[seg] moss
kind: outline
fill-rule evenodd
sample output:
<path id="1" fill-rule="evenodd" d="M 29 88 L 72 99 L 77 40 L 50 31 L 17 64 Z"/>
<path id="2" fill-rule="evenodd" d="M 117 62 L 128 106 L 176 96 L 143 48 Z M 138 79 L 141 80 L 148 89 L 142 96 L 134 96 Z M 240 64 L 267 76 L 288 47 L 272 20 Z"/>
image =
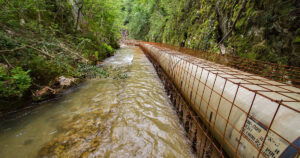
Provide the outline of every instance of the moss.
<path id="1" fill-rule="evenodd" d="M 300 36 L 296 36 L 293 41 L 293 43 L 300 43 Z"/>
<path id="2" fill-rule="evenodd" d="M 147 10 L 147 18 L 142 18 L 142 24 L 147 23 L 149 26 L 148 30 L 136 29 L 141 26 L 133 20 L 128 23 L 135 23 L 131 29 L 138 35 L 145 34 L 148 40 L 162 42 L 175 45 L 183 45 L 186 47 L 204 50 L 217 51 L 216 44 L 232 29 L 232 25 L 237 17 L 242 6 L 242 1 L 235 1 L 231 0 L 225 1 L 218 1 L 214 0 L 210 1 L 202 0 L 198 1 L 194 0 L 184 1 L 186 0 L 179 0 L 175 2 L 171 0 L 154 1 L 137 6 L 142 10 L 149 7 L 154 10 Z M 248 1 L 232 32 L 223 42 L 224 45 L 233 49 L 233 54 L 253 59 L 260 59 L 277 63 L 296 63 L 287 61 L 286 59 L 292 60 L 291 55 L 285 52 L 293 52 L 292 41 L 299 43 L 299 24 L 295 22 L 298 18 L 294 16 L 293 11 L 296 7 L 292 1 L 273 0 L 272 3 L 269 1 Z M 138 19 L 136 12 L 132 12 L 130 16 Z M 164 13 L 161 15 L 161 8 L 164 8 Z M 260 43 L 264 41 L 263 47 Z M 147 22 L 148 18 L 152 20 Z M 184 36 L 187 32 L 187 37 Z"/>
<path id="3" fill-rule="evenodd" d="M 254 45 L 252 48 L 253 53 L 262 55 L 266 53 L 267 52 L 269 52 L 269 48 L 263 43 L 259 43 L 259 44 Z"/>

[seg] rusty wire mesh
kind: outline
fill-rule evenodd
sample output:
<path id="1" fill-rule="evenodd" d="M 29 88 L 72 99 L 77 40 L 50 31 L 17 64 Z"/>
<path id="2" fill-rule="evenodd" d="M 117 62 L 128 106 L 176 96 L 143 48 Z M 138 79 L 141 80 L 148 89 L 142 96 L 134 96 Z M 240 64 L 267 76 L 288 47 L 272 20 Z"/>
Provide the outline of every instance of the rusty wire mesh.
<path id="1" fill-rule="evenodd" d="M 175 51 L 165 47 L 154 45 L 151 43 L 139 43 L 140 47 L 154 60 L 158 63 L 180 92 L 189 105 L 195 113 L 194 117 L 199 117 L 205 128 L 202 130 L 208 129 L 213 136 L 208 138 L 212 140 L 216 139 L 217 143 L 213 143 L 212 147 L 218 156 L 224 156 L 223 149 L 231 157 L 299 157 L 300 151 L 300 99 L 300 89 L 294 87 L 286 84 L 277 82 L 229 67 L 211 62 L 207 60 L 201 59 Z M 203 150 L 207 147 L 204 143 Z M 204 152 L 200 157 L 205 157 Z M 219 143 L 221 146 L 216 145 Z"/>
<path id="2" fill-rule="evenodd" d="M 220 64 L 231 67 L 236 69 L 254 74 L 273 80 L 283 83 L 295 86 L 296 87 L 300 87 L 300 67 L 290 66 L 277 64 L 264 61 L 254 60 L 236 56 L 228 54 L 220 54 L 202 51 L 185 48 L 158 43 L 146 42 L 148 43 L 156 46 L 162 48 L 168 48 L 174 50 L 193 56 Z"/>
<path id="3" fill-rule="evenodd" d="M 190 140 L 193 149 L 197 157 L 210 157 L 212 158 L 227 157 L 225 153 L 217 142 L 212 138 L 211 134 L 208 129 L 189 105 L 180 93 L 172 81 L 156 61 L 149 57 L 150 60 L 153 64 L 160 78 L 164 84 L 167 93 L 176 110 L 179 117 L 184 126 L 184 127 L 187 132 L 188 139 Z"/>

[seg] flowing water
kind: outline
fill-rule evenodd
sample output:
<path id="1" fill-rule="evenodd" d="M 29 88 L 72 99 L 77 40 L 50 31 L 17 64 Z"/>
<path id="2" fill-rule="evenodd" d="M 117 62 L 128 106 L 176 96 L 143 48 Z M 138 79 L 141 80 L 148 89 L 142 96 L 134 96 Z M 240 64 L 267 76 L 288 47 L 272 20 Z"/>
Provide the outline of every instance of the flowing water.
<path id="1" fill-rule="evenodd" d="M 0 158 L 50 157 L 193 157 L 188 140 L 186 139 L 184 131 L 174 110 L 153 67 L 149 61 L 139 48 L 135 47 L 124 47 L 119 50 L 115 56 L 108 59 L 104 62 L 104 66 L 112 68 L 112 74 L 116 71 L 116 76 L 102 79 L 92 79 L 86 82 L 75 91 L 64 96 L 54 101 L 48 102 L 29 112 L 25 115 L 9 120 L 0 122 Z"/>

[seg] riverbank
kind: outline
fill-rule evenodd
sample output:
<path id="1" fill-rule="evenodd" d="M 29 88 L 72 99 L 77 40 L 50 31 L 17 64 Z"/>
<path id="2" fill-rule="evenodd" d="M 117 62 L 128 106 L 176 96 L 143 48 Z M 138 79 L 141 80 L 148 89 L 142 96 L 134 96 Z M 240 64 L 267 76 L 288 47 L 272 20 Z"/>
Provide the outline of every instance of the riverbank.
<path id="1" fill-rule="evenodd" d="M 119 48 L 118 41 L 120 39 L 119 24 L 120 17 L 118 17 L 120 9 L 116 5 L 116 2 L 113 6 L 110 1 L 101 1 L 85 2 L 84 5 L 79 2 L 78 3 L 72 0 L 56 1 L 42 0 L 38 2 L 32 1 L 24 1 L 12 0 L 10 1 L 0 1 L 0 87 L 0 111 L 9 111 L 18 109 L 25 103 L 33 101 L 41 101 L 49 99 L 67 86 L 60 86 L 60 80 L 80 80 L 97 75 L 106 75 L 105 70 L 96 66 L 99 62 L 110 56 Z M 98 25 L 102 23 L 106 25 Z"/>
<path id="2" fill-rule="evenodd" d="M 27 115 L 33 110 L 40 107 L 41 106 L 46 103 L 49 102 L 53 101 L 58 100 L 66 95 L 70 93 L 72 93 L 79 89 L 82 85 L 84 85 L 86 80 L 81 80 L 81 81 L 74 84 L 69 87 L 62 89 L 61 89 L 59 93 L 49 95 L 45 96 L 43 100 L 33 101 L 35 100 L 20 101 L 19 104 L 16 109 L 9 109 L 0 111 L 0 121 L 2 121 L 16 118 L 21 117 L 23 117 Z"/>
<path id="3" fill-rule="evenodd" d="M 111 46 L 106 46 L 109 51 L 105 50 L 100 44 L 97 48 L 86 48 L 90 44 L 85 43 L 84 46 L 80 46 L 76 45 L 79 41 L 75 39 L 77 35 L 72 35 L 72 38 L 64 39 L 55 35 L 48 35 L 30 30 L 20 30 L 2 25 L 0 25 L 1 30 L 0 33 L 0 107 L 0 113 L 3 113 L 18 110 L 19 108 L 23 108 L 24 103 L 39 102 L 53 98 L 63 92 L 66 88 L 71 87 L 84 80 L 87 78 L 98 76 L 107 76 L 107 72 L 103 68 L 96 66 L 96 64 L 108 57 L 113 55 L 114 50 Z M 98 49 L 98 56 L 90 56 L 83 53 L 83 48 L 85 52 L 93 52 Z M 65 38 L 67 35 L 63 35 Z"/>
<path id="4" fill-rule="evenodd" d="M 62 76 L 55 79 L 57 81 L 52 83 L 51 81 L 52 85 L 44 86 L 40 89 L 36 90 L 32 95 L 26 98 L 22 98 L 13 103 L 11 100 L 10 104 L 15 105 L 11 108 L 5 109 L 0 109 L 0 120 L 9 119 L 16 116 L 21 115 L 21 116 L 26 115 L 27 112 L 36 108 L 37 108 L 45 103 L 55 100 L 59 99 L 64 96 L 75 91 L 85 84 L 85 82 L 91 79 L 96 78 L 100 79 L 103 78 L 109 78 L 118 80 L 120 79 L 124 79 L 128 77 L 122 68 L 116 67 L 112 65 L 117 64 L 113 62 L 110 64 L 103 65 L 103 62 L 101 62 L 96 66 L 90 66 L 86 67 L 82 70 L 83 74 L 80 78 L 66 77 Z M 113 58 L 118 58 L 118 56 Z M 114 57 L 112 56 L 107 58 Z"/>

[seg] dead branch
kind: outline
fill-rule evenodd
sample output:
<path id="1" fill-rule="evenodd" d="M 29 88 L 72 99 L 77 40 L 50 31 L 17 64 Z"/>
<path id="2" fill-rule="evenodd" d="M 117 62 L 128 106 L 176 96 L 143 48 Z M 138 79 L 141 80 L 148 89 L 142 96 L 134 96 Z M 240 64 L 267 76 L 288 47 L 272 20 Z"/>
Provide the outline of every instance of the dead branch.
<path id="1" fill-rule="evenodd" d="M 26 46 L 30 48 L 31 48 L 39 52 L 48 57 L 53 58 L 51 59 L 55 58 L 55 57 L 42 50 L 41 50 L 29 45 Z"/>
<path id="2" fill-rule="evenodd" d="M 11 52 L 15 52 L 15 51 L 23 49 L 27 47 L 27 45 L 24 45 L 24 46 L 13 49 L 7 50 L 0 50 L 0 53 Z"/>
<path id="3" fill-rule="evenodd" d="M 244 0 L 241 8 L 239 11 L 239 12 L 230 30 L 220 41 L 218 44 L 219 45 L 232 33 L 235 27 L 235 26 L 241 15 L 246 6 L 246 4 L 248 0 Z"/>
<path id="4" fill-rule="evenodd" d="M 2 56 L 9 67 L 13 67 L 3 54 L 2 55 Z"/>

